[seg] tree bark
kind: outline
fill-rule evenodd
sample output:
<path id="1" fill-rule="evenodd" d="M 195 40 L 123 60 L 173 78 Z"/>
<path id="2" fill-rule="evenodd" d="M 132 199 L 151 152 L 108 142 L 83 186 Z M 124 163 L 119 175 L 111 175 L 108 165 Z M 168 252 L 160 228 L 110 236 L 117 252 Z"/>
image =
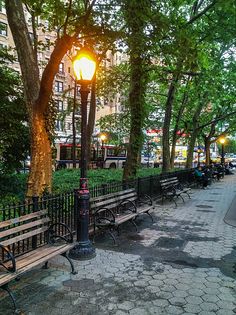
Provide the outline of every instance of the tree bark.
<path id="1" fill-rule="evenodd" d="M 170 160 L 170 167 L 173 168 L 174 168 L 175 151 L 177 140 L 177 133 L 179 129 L 179 124 L 182 117 L 183 112 L 185 108 L 185 106 L 188 100 L 188 91 L 187 91 L 189 80 L 190 82 L 190 77 L 189 75 L 187 81 L 185 89 L 186 87 L 186 89 L 184 93 L 182 101 L 176 117 L 175 126 L 173 131 L 172 140 L 172 144 Z"/>
<path id="2" fill-rule="evenodd" d="M 130 64 L 131 66 L 131 87 L 129 95 L 129 99 L 131 118 L 131 122 L 129 144 L 127 154 L 127 161 L 125 165 L 123 177 L 125 181 L 136 176 L 138 165 L 140 155 L 143 142 L 143 134 L 142 130 L 145 116 L 144 111 L 144 87 L 143 78 L 145 74 L 143 73 L 141 63 L 142 65 L 143 61 L 141 57 L 131 56 Z"/>
<path id="3" fill-rule="evenodd" d="M 201 111 L 203 107 L 203 103 L 199 103 L 194 114 L 193 118 L 192 127 L 192 131 L 188 147 L 187 159 L 186 164 L 186 168 L 192 168 L 193 158 L 194 147 L 196 142 L 197 137 L 200 131 L 198 127 L 199 122 L 199 118 Z"/>
<path id="4" fill-rule="evenodd" d="M 45 128 L 45 120 L 42 113 L 34 110 L 33 117 L 33 124 L 31 128 L 31 170 L 29 174 L 27 195 L 28 197 L 37 196 L 47 192 L 51 192 L 51 187 L 49 183 L 51 183 L 52 171 L 51 143 L 48 137 L 48 134 Z"/>
<path id="5" fill-rule="evenodd" d="M 206 158 L 206 165 L 209 165 L 210 163 L 210 146 L 212 142 L 211 140 L 215 133 L 215 125 L 217 124 L 213 123 L 212 122 L 211 127 L 209 134 L 205 136 L 204 137 L 205 152 Z"/>
<path id="6" fill-rule="evenodd" d="M 165 107 L 165 114 L 163 128 L 162 147 L 163 153 L 162 151 L 163 157 L 163 165 L 162 172 L 164 173 L 169 171 L 171 167 L 170 160 L 170 125 L 172 114 L 172 108 L 174 100 L 174 96 L 176 91 L 176 86 L 178 82 L 180 74 L 178 72 L 174 77 L 171 83 L 169 88 L 168 95 Z"/>
<path id="7" fill-rule="evenodd" d="M 127 152 L 127 159 L 124 170 L 123 176 L 123 180 L 127 181 L 132 178 L 136 177 L 138 166 L 139 168 L 139 159 L 143 143 L 143 127 L 146 114 L 145 107 L 145 97 L 147 82 L 147 61 L 145 58 L 145 48 L 146 40 L 145 35 L 146 19 L 146 13 L 148 13 L 150 8 L 150 2 L 145 0 L 137 0 L 133 1 L 123 1 L 123 13 L 124 13 L 127 26 L 130 32 L 127 41 L 130 53 L 130 84 L 129 101 L 131 120 L 129 144 Z"/>
<path id="8" fill-rule="evenodd" d="M 6 8 L 9 25 L 11 29 L 17 52 L 22 74 L 25 95 L 29 117 L 29 121 L 31 136 L 31 170 L 28 178 L 27 197 L 31 197 L 35 195 L 41 195 L 46 191 L 50 192 L 52 183 L 52 156 L 50 138 L 50 133 L 54 125 L 50 120 L 49 109 L 54 77 L 55 77 L 62 58 L 65 54 L 72 46 L 74 38 L 67 35 L 64 35 L 56 41 L 54 50 L 40 80 L 39 75 L 39 71 L 35 54 L 29 35 L 23 9 L 22 0 L 6 0 Z"/>

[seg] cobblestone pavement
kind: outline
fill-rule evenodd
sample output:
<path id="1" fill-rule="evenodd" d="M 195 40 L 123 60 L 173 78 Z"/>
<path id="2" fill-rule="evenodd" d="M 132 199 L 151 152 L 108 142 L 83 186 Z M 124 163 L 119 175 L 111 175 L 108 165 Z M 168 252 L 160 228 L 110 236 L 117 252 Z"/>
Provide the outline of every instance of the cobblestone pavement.
<path id="1" fill-rule="evenodd" d="M 180 200 L 178 208 L 174 208 L 171 204 L 157 205 L 155 212 L 155 224 L 151 223 L 148 216 L 138 221 L 140 233 L 133 232 L 133 226 L 128 225 L 121 235 L 118 246 L 113 246 L 109 238 L 99 239 L 96 244 L 97 250 L 97 257 L 90 261 L 76 262 L 77 276 L 70 275 L 67 262 L 62 258 L 54 259 L 48 270 L 36 269 L 22 277 L 20 282 L 12 283 L 11 287 L 15 290 L 19 308 L 23 310 L 22 314 L 37 315 L 64 315 L 69 314 L 92 315 L 141 315 L 168 314 L 231 315 L 236 314 L 236 228 L 226 224 L 223 219 L 236 194 L 236 176 L 226 176 L 222 181 L 213 184 L 210 188 L 205 190 L 193 189 L 192 198 L 184 204 Z M 0 299 L 0 314 L 12 314 L 12 306 L 7 296 L 1 292 Z"/>

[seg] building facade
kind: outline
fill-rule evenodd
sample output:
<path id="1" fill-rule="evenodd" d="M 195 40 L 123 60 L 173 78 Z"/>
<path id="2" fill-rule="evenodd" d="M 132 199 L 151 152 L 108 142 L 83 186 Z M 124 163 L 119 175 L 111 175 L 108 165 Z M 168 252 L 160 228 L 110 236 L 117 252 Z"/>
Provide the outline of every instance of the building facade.
<path id="1" fill-rule="evenodd" d="M 76 86 L 72 67 L 71 56 L 69 55 L 65 55 L 60 65 L 54 80 L 54 85 L 53 98 L 57 107 L 58 112 L 55 124 L 55 142 L 57 143 L 62 142 L 63 143 L 72 141 L 72 111 L 74 104 L 76 105 L 75 112 L 75 117 L 79 124 L 80 118 L 80 110 L 79 106 L 80 102 L 80 98 L 79 87 Z M 40 44 L 38 51 L 38 62 L 40 74 L 42 73 L 48 61 L 53 50 L 53 44 L 56 38 L 56 34 L 48 31 L 48 21 L 38 21 L 38 25 L 40 25 L 37 32 L 37 38 Z M 0 2 L 0 46 L 8 49 L 12 48 L 13 53 L 17 60 L 17 57 L 14 42 L 7 19 L 6 12 L 4 5 Z M 105 115 L 120 112 L 122 108 L 121 107 L 119 95 L 117 97 L 111 100 L 107 101 L 103 98 L 99 98 L 99 105 L 96 112 L 96 120 Z M 113 55 L 110 51 L 106 63 L 106 67 L 110 67 L 121 60 L 121 55 L 117 54 Z M 31 24 L 31 17 L 28 11 L 25 8 L 25 15 L 30 36 L 33 41 L 33 34 Z M 13 69 L 20 72 L 20 66 L 18 62 L 14 62 L 11 66 Z M 77 136 L 77 141 L 80 142 L 80 135 Z M 95 133 L 99 133 L 99 128 L 96 128 Z M 88 112 L 89 110 L 89 103 L 88 105 Z"/>

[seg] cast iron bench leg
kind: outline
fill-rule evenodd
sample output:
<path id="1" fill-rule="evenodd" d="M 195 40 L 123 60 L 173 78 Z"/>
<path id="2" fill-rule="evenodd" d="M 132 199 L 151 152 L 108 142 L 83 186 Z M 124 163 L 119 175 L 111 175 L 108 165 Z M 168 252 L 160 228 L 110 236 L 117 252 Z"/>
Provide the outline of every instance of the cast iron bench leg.
<path id="1" fill-rule="evenodd" d="M 43 269 L 49 269 L 48 265 L 48 261 L 46 261 L 42 268 Z"/>
<path id="2" fill-rule="evenodd" d="M 134 226 L 136 230 L 136 232 L 138 232 L 138 228 L 134 220 L 135 220 L 136 216 L 134 219 L 131 219 L 131 222 Z"/>
<path id="3" fill-rule="evenodd" d="M 12 292 L 9 288 L 8 284 L 3 284 L 5 285 L 1 286 L 2 289 L 6 291 L 9 295 L 13 303 L 14 307 L 14 308 L 15 313 L 17 309 L 16 306 L 16 300 Z"/>
<path id="4" fill-rule="evenodd" d="M 184 204 L 185 202 L 185 201 L 181 194 L 179 196 L 182 200 Z"/>
<path id="5" fill-rule="evenodd" d="M 151 218 L 152 224 L 154 221 L 154 220 L 152 216 L 149 212 L 148 210 L 147 212 L 144 212 Z"/>
<path id="6" fill-rule="evenodd" d="M 108 233 L 111 237 L 113 240 L 115 246 L 116 244 L 116 239 L 114 235 L 111 230 L 110 228 L 108 231 Z"/>
<path id="7" fill-rule="evenodd" d="M 63 253 L 60 255 L 64 257 L 69 261 L 72 271 L 70 272 L 74 275 L 78 273 L 78 272 L 75 270 L 74 265 L 72 261 L 68 256 L 67 253 Z"/>

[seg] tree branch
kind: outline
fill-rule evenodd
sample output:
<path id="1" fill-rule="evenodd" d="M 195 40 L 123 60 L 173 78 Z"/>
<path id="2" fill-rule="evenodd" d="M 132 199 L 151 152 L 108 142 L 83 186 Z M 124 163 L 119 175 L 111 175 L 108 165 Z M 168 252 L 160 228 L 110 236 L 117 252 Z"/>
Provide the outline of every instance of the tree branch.
<path id="1" fill-rule="evenodd" d="M 231 112 L 222 116 L 219 117 L 213 120 L 212 121 L 202 125 L 197 128 L 197 129 L 201 129 L 208 126 L 213 123 L 215 123 L 226 118 L 231 115 L 236 114 L 236 111 L 232 111 L 234 112 Z"/>
<path id="2" fill-rule="evenodd" d="M 190 19 L 186 24 L 187 25 L 191 24 L 201 17 L 203 15 L 213 7 L 217 2 L 217 0 L 213 0 L 213 2 L 207 6 L 207 7 L 197 14 Z"/>

